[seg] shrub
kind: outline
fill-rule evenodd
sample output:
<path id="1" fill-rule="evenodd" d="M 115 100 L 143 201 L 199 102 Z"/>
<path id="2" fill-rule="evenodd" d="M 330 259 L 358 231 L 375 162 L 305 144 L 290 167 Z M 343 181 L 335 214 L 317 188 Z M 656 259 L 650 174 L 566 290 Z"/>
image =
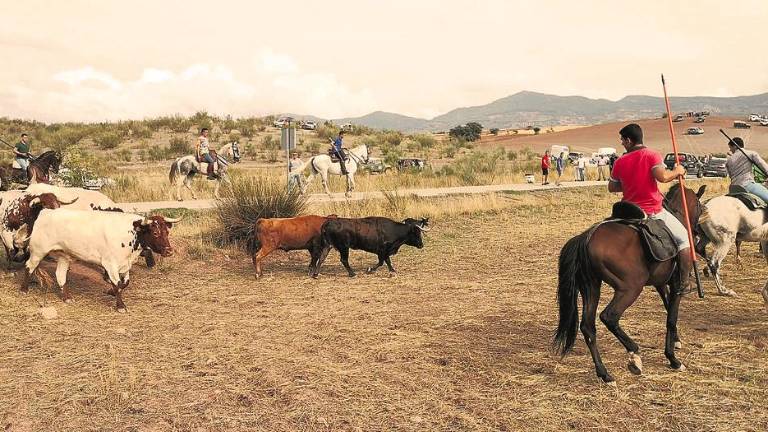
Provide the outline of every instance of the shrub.
<path id="1" fill-rule="evenodd" d="M 184 155 L 192 152 L 193 150 L 191 145 L 188 140 L 180 137 L 171 137 L 169 144 L 169 152 L 173 154 L 180 155 Z"/>
<path id="2" fill-rule="evenodd" d="M 507 159 L 511 161 L 513 161 L 517 159 L 518 154 L 514 151 L 509 151 L 507 154 Z"/>
<path id="3" fill-rule="evenodd" d="M 499 162 L 503 159 L 504 152 L 499 150 L 491 152 L 479 152 L 470 154 L 463 157 L 452 164 L 444 167 L 440 173 L 444 175 L 457 177 L 464 185 L 477 185 L 481 183 L 478 174 L 488 174 L 493 178 L 498 172 L 500 168 Z"/>
<path id="4" fill-rule="evenodd" d="M 491 128 L 489 132 L 493 135 L 498 135 L 499 131 L 499 129 L 497 128 Z"/>
<path id="5" fill-rule="evenodd" d="M 533 128 L 534 134 L 538 135 L 540 133 L 541 129 L 540 127 L 535 127 Z"/>
<path id="6" fill-rule="evenodd" d="M 453 138 L 463 140 L 468 142 L 472 142 L 478 140 L 482 131 L 482 125 L 476 122 L 470 122 L 465 125 L 461 126 L 456 126 L 449 131 L 449 136 Z"/>
<path id="7" fill-rule="evenodd" d="M 126 162 L 130 162 L 132 158 L 132 154 L 130 150 L 128 149 L 121 149 L 116 153 L 119 160 Z"/>
<path id="8" fill-rule="evenodd" d="M 94 140 L 99 147 L 104 150 L 114 149 L 118 146 L 121 141 L 121 137 L 119 134 L 112 132 L 106 132 L 97 136 Z"/>
<path id="9" fill-rule="evenodd" d="M 280 143 L 278 139 L 275 139 L 272 135 L 268 135 L 264 137 L 262 141 L 263 145 L 266 150 L 278 150 L 280 147 Z"/>
<path id="10" fill-rule="evenodd" d="M 139 126 L 134 129 L 132 129 L 132 136 L 133 138 L 142 139 L 148 139 L 152 137 L 152 131 L 149 127 Z"/>
<path id="11" fill-rule="evenodd" d="M 231 188 L 225 192 L 224 197 L 217 205 L 215 213 L 221 226 L 215 233 L 217 243 L 221 245 L 235 245 L 251 252 L 255 251 L 258 247 L 253 231 L 256 221 L 261 218 L 295 217 L 305 212 L 307 208 L 307 199 L 296 187 L 289 191 L 285 184 L 275 182 L 263 177 L 251 177 L 234 180 Z"/>
<path id="12" fill-rule="evenodd" d="M 431 149 L 436 145 L 437 141 L 431 134 L 415 134 L 412 138 L 417 141 L 420 145 L 422 149 Z"/>

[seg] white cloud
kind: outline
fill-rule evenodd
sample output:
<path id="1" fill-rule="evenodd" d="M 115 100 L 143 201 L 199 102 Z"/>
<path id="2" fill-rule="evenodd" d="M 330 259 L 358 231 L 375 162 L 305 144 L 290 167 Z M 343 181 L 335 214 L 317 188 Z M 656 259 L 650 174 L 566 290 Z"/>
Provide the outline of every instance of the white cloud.
<path id="1" fill-rule="evenodd" d="M 143 72 L 140 80 L 139 81 L 143 83 L 159 83 L 173 79 L 175 75 L 169 70 L 150 68 L 146 68 Z"/>
<path id="2" fill-rule="evenodd" d="M 119 80 L 115 79 L 112 75 L 104 72 L 95 70 L 92 66 L 88 66 L 80 69 L 62 71 L 54 75 L 54 80 L 65 82 L 71 86 L 77 86 L 90 81 L 95 81 L 105 85 L 112 90 L 119 90 L 122 86 Z"/>

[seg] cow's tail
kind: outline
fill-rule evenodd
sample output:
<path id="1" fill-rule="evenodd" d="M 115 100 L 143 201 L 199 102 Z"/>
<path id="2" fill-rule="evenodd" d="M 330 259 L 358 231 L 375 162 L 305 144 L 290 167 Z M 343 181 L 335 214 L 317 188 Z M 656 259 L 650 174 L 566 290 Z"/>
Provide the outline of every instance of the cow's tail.
<path id="1" fill-rule="evenodd" d="M 559 322 L 554 336 L 553 347 L 556 352 L 562 355 L 567 354 L 572 348 L 575 342 L 578 326 L 578 294 L 580 290 L 584 297 L 590 296 L 594 278 L 591 273 L 588 246 L 589 230 L 572 238 L 563 246 L 559 258 L 559 266 L 557 300 L 559 307 Z"/>
<path id="2" fill-rule="evenodd" d="M 171 184 L 175 184 L 176 179 L 179 175 L 179 158 L 172 163 L 169 174 L 169 180 Z"/>

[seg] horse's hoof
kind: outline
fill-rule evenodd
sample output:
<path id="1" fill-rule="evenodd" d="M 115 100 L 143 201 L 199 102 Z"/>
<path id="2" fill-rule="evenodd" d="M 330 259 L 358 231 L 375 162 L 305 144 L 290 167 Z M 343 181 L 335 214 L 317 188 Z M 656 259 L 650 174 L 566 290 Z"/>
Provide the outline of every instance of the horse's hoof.
<path id="1" fill-rule="evenodd" d="M 397 277 L 397 273 L 395 271 L 391 271 L 390 273 L 389 271 L 389 277 L 392 278 Z"/>
<path id="2" fill-rule="evenodd" d="M 354 273 L 349 273 L 349 277 L 352 278 L 356 277 L 357 275 Z"/>
<path id="3" fill-rule="evenodd" d="M 680 363 L 679 367 L 675 368 L 676 367 L 672 366 L 672 369 L 678 372 L 683 372 L 687 369 L 684 364 Z"/>
<path id="4" fill-rule="evenodd" d="M 642 359 L 638 354 L 634 353 L 630 353 L 629 356 L 628 368 L 631 373 L 635 375 L 642 375 Z"/>
<path id="5" fill-rule="evenodd" d="M 71 298 L 66 298 L 65 300 L 64 298 L 64 303 L 67 304 L 71 304 L 75 301 Z"/>
<path id="6" fill-rule="evenodd" d="M 602 383 L 607 386 L 614 387 L 614 388 L 617 387 L 617 384 L 615 380 L 612 376 L 608 375 L 607 377 L 602 378 Z"/>
<path id="7" fill-rule="evenodd" d="M 367 274 L 371 274 L 375 272 L 374 271 L 371 267 L 368 267 L 366 271 Z"/>
<path id="8" fill-rule="evenodd" d="M 682 343 L 680 341 L 676 341 L 674 344 L 674 348 L 677 349 L 681 349 L 682 347 Z"/>
<path id="9" fill-rule="evenodd" d="M 123 313 L 123 314 L 127 312 L 126 308 L 119 308 L 118 306 L 117 311 L 119 313 Z"/>

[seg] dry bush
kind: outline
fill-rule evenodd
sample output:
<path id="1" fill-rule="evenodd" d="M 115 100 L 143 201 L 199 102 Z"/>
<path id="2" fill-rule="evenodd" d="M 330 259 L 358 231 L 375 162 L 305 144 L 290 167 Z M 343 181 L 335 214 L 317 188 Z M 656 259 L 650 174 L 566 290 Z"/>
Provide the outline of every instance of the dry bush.
<path id="1" fill-rule="evenodd" d="M 234 245 L 252 251 L 257 247 L 253 234 L 254 225 L 259 218 L 271 218 L 294 217 L 305 212 L 307 208 L 307 198 L 294 188 L 289 191 L 285 185 L 265 177 L 234 178 L 231 188 L 227 190 L 226 195 L 217 205 L 215 210 L 220 224 L 215 240 L 219 245 Z"/>

